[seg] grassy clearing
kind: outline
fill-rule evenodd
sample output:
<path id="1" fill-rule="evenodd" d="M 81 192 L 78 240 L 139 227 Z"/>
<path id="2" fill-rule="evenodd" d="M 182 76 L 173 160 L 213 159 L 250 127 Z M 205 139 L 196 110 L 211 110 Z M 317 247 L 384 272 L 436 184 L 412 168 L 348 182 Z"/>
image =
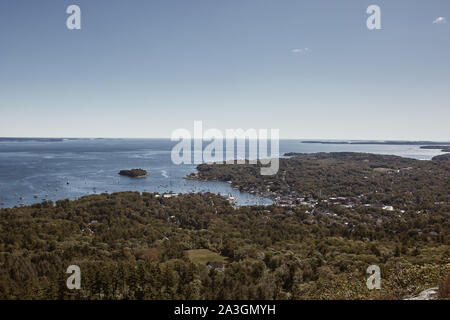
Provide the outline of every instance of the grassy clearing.
<path id="1" fill-rule="evenodd" d="M 202 265 L 206 265 L 206 263 L 211 261 L 211 262 L 215 261 L 220 262 L 227 262 L 227 258 L 224 257 L 219 254 L 207 249 L 196 249 L 194 250 L 187 250 L 186 252 L 188 257 L 193 263 Z"/>

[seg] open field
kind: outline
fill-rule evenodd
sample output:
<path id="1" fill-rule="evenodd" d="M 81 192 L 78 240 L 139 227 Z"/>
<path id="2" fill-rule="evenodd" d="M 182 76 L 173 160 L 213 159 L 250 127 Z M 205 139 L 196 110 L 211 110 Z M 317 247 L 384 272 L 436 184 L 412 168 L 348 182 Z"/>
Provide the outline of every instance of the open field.
<path id="1" fill-rule="evenodd" d="M 188 257 L 193 263 L 201 265 L 206 265 L 207 262 L 227 262 L 227 259 L 219 254 L 207 249 L 196 249 L 192 250 L 187 250 L 186 252 Z"/>

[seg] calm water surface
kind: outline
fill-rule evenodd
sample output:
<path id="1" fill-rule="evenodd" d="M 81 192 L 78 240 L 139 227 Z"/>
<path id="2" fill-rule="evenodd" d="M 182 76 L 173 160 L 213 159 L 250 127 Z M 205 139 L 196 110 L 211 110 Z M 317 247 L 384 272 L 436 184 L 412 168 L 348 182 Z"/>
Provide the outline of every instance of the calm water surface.
<path id="1" fill-rule="evenodd" d="M 237 196 L 239 205 L 252 204 L 271 204 L 270 200 L 257 196 L 239 192 L 226 183 L 216 182 L 187 181 L 182 178 L 195 171 L 195 165 L 174 165 L 171 160 L 170 152 L 174 143 L 167 139 L 82 139 L 57 142 L 30 141 L 26 142 L 0 142 L 0 207 L 11 207 L 22 204 L 31 204 L 47 199 L 53 201 L 66 198 L 75 199 L 88 194 L 125 191 L 168 192 L 182 193 L 206 191 Z M 287 152 L 301 152 L 305 153 L 342 151 L 365 152 L 396 155 L 425 160 L 442 153 L 438 150 L 426 150 L 412 145 L 351 145 L 305 144 L 298 140 L 280 140 L 280 154 Z M 121 169 L 142 168 L 150 172 L 146 179 L 133 179 L 117 175 Z"/>

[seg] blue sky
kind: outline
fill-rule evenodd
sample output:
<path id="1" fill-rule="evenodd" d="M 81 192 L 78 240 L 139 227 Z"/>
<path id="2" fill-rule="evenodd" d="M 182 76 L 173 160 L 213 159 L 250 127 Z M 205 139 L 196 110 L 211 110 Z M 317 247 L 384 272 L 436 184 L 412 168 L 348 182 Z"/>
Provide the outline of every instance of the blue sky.
<path id="1" fill-rule="evenodd" d="M 450 2 L 446 0 L 415 1 L 351 0 L 339 1 L 307 0 L 133 0 L 129 1 L 107 0 L 42 0 L 38 1 L 2 0 L 0 6 L 0 136 L 81 137 L 169 137 L 176 128 L 193 129 L 193 120 L 202 120 L 205 128 L 279 128 L 281 138 L 450 140 Z M 382 30 L 369 31 L 366 26 L 366 9 L 371 3 L 381 6 Z M 73 3 L 79 5 L 82 13 L 82 30 L 66 29 L 66 8 Z M 446 17 L 446 23 L 432 23 L 439 17 Z"/>

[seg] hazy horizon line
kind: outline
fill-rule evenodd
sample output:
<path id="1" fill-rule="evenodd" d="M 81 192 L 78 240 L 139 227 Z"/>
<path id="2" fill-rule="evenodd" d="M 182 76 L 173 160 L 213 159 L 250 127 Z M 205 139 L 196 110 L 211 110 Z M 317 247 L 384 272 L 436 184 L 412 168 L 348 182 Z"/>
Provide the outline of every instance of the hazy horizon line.
<path id="1" fill-rule="evenodd" d="M 325 142 L 329 141 L 344 142 L 348 141 L 371 142 L 411 142 L 424 143 L 428 142 L 439 143 L 450 143 L 450 140 L 440 140 L 438 139 L 434 140 L 425 139 L 427 140 L 417 139 L 408 140 L 402 139 L 346 139 L 314 138 L 281 138 L 278 140 L 291 140 L 314 141 L 319 142 L 323 141 Z M 77 140 L 90 139 L 88 140 L 99 139 L 109 140 L 116 139 L 130 139 L 153 140 L 159 139 L 164 140 L 171 140 L 171 137 L 71 137 L 57 136 L 53 137 L 39 136 L 0 136 L 0 139 L 60 139 Z"/>

